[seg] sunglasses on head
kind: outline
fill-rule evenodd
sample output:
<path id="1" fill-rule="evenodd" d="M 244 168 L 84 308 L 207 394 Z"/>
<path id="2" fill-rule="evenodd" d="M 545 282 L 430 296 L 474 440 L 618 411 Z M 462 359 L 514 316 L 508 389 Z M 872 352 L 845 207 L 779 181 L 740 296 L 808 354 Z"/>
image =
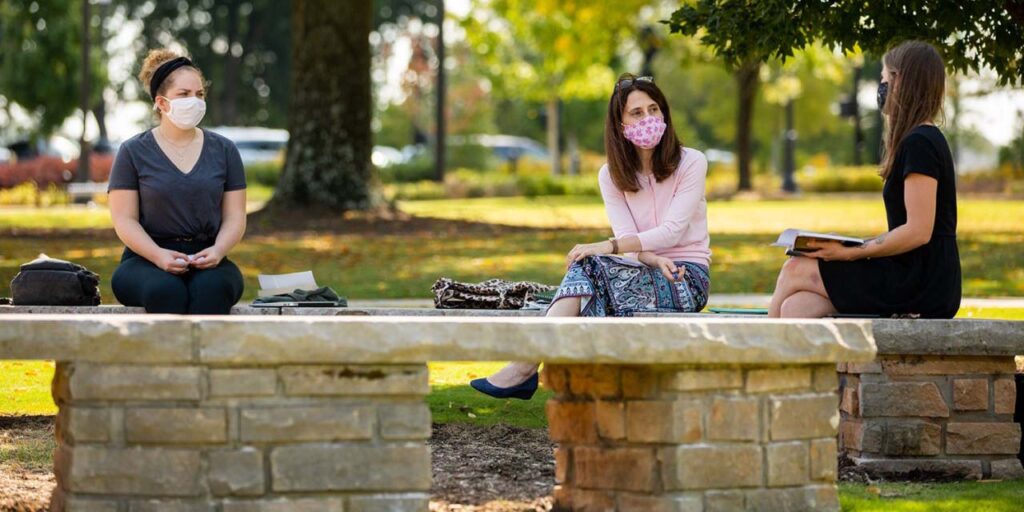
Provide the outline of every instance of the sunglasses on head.
<path id="1" fill-rule="evenodd" d="M 616 84 L 616 88 L 619 89 L 630 87 L 632 85 L 636 82 L 640 81 L 644 82 L 653 83 L 654 81 L 653 76 L 642 76 L 624 75 L 620 77 Z"/>

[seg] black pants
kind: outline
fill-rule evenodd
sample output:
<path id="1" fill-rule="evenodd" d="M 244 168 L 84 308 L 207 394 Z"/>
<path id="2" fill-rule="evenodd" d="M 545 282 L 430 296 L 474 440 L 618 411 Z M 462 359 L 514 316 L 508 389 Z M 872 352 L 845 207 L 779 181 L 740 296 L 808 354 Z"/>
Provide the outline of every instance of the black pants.
<path id="1" fill-rule="evenodd" d="M 117 300 L 125 306 L 144 307 L 147 313 L 196 314 L 210 314 L 219 315 L 228 314 L 232 306 L 240 299 L 244 286 L 242 274 L 236 265 L 225 257 L 217 267 L 202 270 L 191 267 L 185 274 L 177 275 L 169 273 L 157 267 L 149 261 L 126 248 L 119 265 L 113 274 L 111 281 L 113 292 Z M 158 246 L 187 254 L 195 254 L 210 246 L 211 242 L 158 241 Z"/>

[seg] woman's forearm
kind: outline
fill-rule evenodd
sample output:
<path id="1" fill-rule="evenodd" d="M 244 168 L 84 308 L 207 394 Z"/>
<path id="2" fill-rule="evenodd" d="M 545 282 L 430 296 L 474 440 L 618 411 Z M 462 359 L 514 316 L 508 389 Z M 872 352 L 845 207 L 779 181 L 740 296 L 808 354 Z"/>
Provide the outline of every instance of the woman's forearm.
<path id="1" fill-rule="evenodd" d="M 214 245 L 225 255 L 242 240 L 246 227 L 246 217 L 242 215 L 232 218 L 225 219 L 218 234 Z"/>
<path id="2" fill-rule="evenodd" d="M 925 244 L 927 240 L 908 225 L 904 224 L 889 232 L 870 239 L 861 246 L 855 248 L 858 259 L 866 258 L 892 256 L 908 252 Z"/>
<path id="3" fill-rule="evenodd" d="M 131 219 L 114 219 L 114 225 L 115 231 L 120 240 L 133 252 L 151 262 L 156 261 L 156 253 L 161 249 L 153 240 L 137 220 Z"/>

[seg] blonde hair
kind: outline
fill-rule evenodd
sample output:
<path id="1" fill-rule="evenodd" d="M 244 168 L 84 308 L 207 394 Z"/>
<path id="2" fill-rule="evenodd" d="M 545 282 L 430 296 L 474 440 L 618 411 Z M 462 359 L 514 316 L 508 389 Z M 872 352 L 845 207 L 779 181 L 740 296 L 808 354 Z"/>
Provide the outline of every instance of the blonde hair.
<path id="1" fill-rule="evenodd" d="M 930 44 L 918 41 L 907 41 L 889 50 L 883 57 L 883 61 L 890 71 L 897 74 L 895 91 L 891 88 L 883 109 L 887 116 L 883 141 L 883 157 L 879 175 L 886 180 L 892 174 L 898 149 L 909 132 L 919 125 L 933 121 L 941 116 L 946 78 L 944 62 L 937 49 Z"/>
<path id="2" fill-rule="evenodd" d="M 150 50 L 143 62 L 138 78 L 143 85 L 145 92 L 149 93 L 152 78 L 157 69 L 165 63 L 183 56 L 176 52 L 165 48 Z M 170 76 L 160 86 L 157 93 L 162 95 L 168 88 L 171 84 Z M 188 66 L 181 69 L 189 69 L 198 73 L 201 81 L 205 86 L 206 82 L 201 70 L 193 66 Z M 179 71 L 177 70 L 170 75 L 172 76 Z"/>

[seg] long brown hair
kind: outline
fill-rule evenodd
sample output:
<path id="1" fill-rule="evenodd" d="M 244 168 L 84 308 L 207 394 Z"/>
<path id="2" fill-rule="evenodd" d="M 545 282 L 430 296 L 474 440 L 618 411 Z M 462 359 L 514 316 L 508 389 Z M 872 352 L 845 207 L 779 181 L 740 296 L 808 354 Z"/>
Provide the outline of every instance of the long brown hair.
<path id="1" fill-rule="evenodd" d="M 900 145 L 908 133 L 916 127 L 924 123 L 931 122 L 941 115 L 946 77 L 944 62 L 936 48 L 927 43 L 919 41 L 906 41 L 889 50 L 882 59 L 891 74 L 887 78 L 891 84 L 883 109 L 886 117 L 882 163 L 879 173 L 883 179 L 888 179 L 893 170 L 894 161 Z"/>
<path id="2" fill-rule="evenodd" d="M 659 182 L 672 175 L 678 167 L 681 157 L 681 144 L 674 130 L 667 100 L 658 87 L 651 80 L 640 80 L 630 74 L 623 74 L 618 80 L 609 102 L 606 118 L 604 138 L 605 150 L 611 177 L 616 187 L 625 192 L 637 192 L 640 188 L 637 174 L 642 168 L 639 153 L 634 145 L 624 137 L 622 124 L 623 116 L 629 95 L 634 91 L 642 91 L 657 103 L 667 126 L 664 135 L 654 150 L 652 169 L 655 178 Z M 631 83 L 622 81 L 631 79 Z"/>

